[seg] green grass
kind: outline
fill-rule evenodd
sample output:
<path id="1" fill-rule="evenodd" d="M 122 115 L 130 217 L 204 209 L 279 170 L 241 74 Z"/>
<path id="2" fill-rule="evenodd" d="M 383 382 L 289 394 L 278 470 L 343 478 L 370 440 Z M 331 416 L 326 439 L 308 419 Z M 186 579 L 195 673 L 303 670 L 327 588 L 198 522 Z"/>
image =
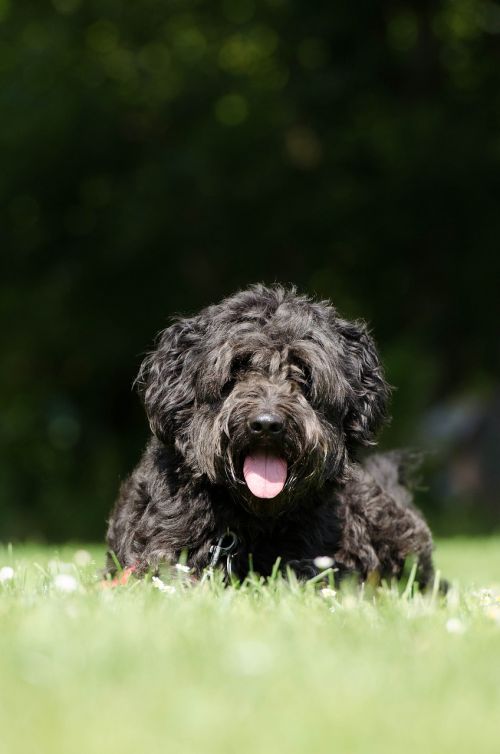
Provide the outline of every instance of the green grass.
<path id="1" fill-rule="evenodd" d="M 447 598 L 402 594 L 392 587 L 370 595 L 351 589 L 332 597 L 311 585 L 304 587 L 278 580 L 265 587 L 256 580 L 238 589 L 224 589 L 218 584 L 190 587 L 179 580 L 173 593 L 163 593 L 151 583 L 137 582 L 110 591 L 99 588 L 97 568 L 104 562 L 102 548 L 87 548 L 95 561 L 78 567 L 73 560 L 76 548 L 53 549 L 36 547 L 0 548 L 0 566 L 12 566 L 15 577 L 0 584 L 0 752 L 4 754 L 183 753 L 204 754 L 297 753 L 422 754 L 497 753 L 500 749 L 500 602 L 477 594 L 482 587 L 500 588 L 500 539 L 464 540 L 441 541 L 435 554 L 438 567 L 454 585 Z M 76 591 L 66 593 L 57 588 L 57 573 L 74 576 Z"/>

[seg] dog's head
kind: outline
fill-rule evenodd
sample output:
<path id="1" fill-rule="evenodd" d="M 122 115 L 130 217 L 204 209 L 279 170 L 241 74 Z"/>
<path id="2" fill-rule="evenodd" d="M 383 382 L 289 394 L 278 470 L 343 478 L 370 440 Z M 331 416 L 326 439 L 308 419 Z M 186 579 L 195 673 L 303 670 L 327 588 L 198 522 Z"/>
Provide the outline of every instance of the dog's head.
<path id="1" fill-rule="evenodd" d="M 232 488 L 234 497 L 258 514 L 277 513 L 305 496 L 308 489 L 321 487 L 328 479 L 341 482 L 358 447 L 374 443 L 374 437 L 385 416 L 388 390 L 375 346 L 363 323 L 343 321 L 329 302 L 315 302 L 296 294 L 295 290 L 258 285 L 205 309 L 198 316 L 179 320 L 160 334 L 157 347 L 143 362 L 137 380 L 153 433 L 165 444 L 176 448 L 192 474 Z"/>

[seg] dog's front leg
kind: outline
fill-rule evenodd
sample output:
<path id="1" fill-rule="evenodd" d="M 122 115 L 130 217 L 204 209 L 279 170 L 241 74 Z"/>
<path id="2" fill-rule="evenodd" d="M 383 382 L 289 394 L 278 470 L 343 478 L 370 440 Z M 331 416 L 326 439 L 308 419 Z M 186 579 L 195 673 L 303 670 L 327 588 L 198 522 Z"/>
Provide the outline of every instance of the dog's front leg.
<path id="1" fill-rule="evenodd" d="M 298 580 L 302 581 L 306 581 L 318 575 L 321 571 L 315 564 L 313 559 L 293 559 L 285 562 L 282 567 L 282 570 L 286 576 L 288 571 L 292 571 Z"/>

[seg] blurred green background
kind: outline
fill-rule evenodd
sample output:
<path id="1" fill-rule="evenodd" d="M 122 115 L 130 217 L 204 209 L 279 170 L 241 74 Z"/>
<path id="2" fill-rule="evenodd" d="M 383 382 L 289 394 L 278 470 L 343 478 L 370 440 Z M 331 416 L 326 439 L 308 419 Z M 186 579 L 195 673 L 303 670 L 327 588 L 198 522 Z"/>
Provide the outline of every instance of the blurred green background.
<path id="1" fill-rule="evenodd" d="M 401 2 L 303 3 L 286 0 L 142 0 L 141 4 L 117 0 L 0 0 L 0 192 L 1 198 L 0 539 L 101 539 L 119 481 L 137 460 L 148 433 L 139 402 L 130 389 L 142 355 L 174 312 L 191 312 L 252 281 L 290 281 L 309 293 L 330 297 L 346 317 L 362 316 L 371 323 L 395 391 L 392 424 L 384 434 L 382 446 L 409 445 L 429 451 L 420 501 L 439 533 L 490 531 L 500 526 L 499 247 L 500 215 L 500 4 L 473 0 Z"/>

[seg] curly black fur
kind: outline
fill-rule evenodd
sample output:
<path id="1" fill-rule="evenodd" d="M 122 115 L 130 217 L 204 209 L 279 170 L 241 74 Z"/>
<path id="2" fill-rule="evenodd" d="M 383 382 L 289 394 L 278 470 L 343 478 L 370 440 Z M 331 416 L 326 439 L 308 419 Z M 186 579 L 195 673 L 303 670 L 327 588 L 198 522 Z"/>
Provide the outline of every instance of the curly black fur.
<path id="1" fill-rule="evenodd" d="M 156 349 L 145 358 L 136 381 L 153 435 L 137 468 L 123 484 L 109 523 L 108 546 L 123 567 L 134 566 L 139 575 L 163 562 L 175 563 L 184 551 L 195 574 L 200 574 L 210 561 L 210 548 L 228 528 L 236 534 L 240 545 L 232 567 L 241 578 L 247 573 L 250 560 L 258 573 L 269 575 L 278 556 L 284 566 L 290 563 L 300 576 L 313 574 L 316 556 L 331 555 L 340 573 L 354 573 L 364 580 L 373 572 L 382 577 L 400 576 L 406 557 L 417 556 L 419 581 L 425 586 L 432 578 L 432 536 L 420 513 L 412 506 L 410 492 L 402 481 L 404 466 L 401 454 L 372 455 L 363 464 L 358 460 L 360 448 L 374 444 L 376 434 L 385 419 L 389 392 L 375 346 L 363 322 L 343 320 L 328 301 L 315 302 L 279 285 L 269 288 L 258 284 L 200 312 L 196 317 L 179 319 L 160 334 Z M 288 461 L 288 474 L 284 488 L 276 497 L 265 501 L 254 496 L 243 480 L 243 458 L 264 440 L 248 431 L 252 417 L 264 411 L 278 417 L 284 430 L 264 442 L 268 448 Z"/>

